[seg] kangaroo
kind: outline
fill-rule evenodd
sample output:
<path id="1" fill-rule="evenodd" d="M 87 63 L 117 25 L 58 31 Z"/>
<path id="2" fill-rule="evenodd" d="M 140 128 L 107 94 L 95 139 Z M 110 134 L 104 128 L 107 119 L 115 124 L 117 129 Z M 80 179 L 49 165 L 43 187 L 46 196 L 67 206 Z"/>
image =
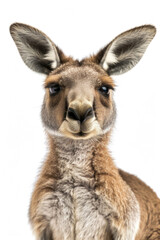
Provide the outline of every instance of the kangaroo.
<path id="1" fill-rule="evenodd" d="M 127 72 L 139 62 L 149 44 L 154 37 L 156 32 L 155 26 L 147 25 L 134 28 L 119 35 L 98 53 L 80 61 L 67 56 L 42 32 L 30 26 L 19 23 L 13 23 L 10 28 L 10 32 L 23 60 L 28 67 L 35 71 L 47 75 L 44 84 L 45 94 L 41 112 L 42 121 L 48 140 L 48 153 L 41 170 L 32 195 L 29 211 L 30 222 L 37 240 L 160 240 L 160 200 L 150 187 L 136 177 L 117 168 L 114 163 L 108 148 L 109 141 L 116 117 L 116 107 L 113 99 L 115 84 L 111 76 Z"/>

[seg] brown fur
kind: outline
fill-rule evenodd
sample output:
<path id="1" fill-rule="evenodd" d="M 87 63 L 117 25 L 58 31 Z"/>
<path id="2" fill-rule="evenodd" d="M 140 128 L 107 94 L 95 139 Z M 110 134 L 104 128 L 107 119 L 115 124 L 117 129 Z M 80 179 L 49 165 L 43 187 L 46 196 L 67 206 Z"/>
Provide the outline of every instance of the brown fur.
<path id="1" fill-rule="evenodd" d="M 121 170 L 118 171 L 120 175 L 127 183 L 135 194 L 138 201 L 140 205 L 141 213 L 141 221 L 139 231 L 137 235 L 136 240 L 138 240 L 142 239 L 147 240 L 147 239 L 156 240 L 160 239 L 160 200 L 150 187 L 149 187 L 143 182 L 135 176 L 127 173 Z"/>
<path id="2" fill-rule="evenodd" d="M 92 162 L 93 174 L 95 181 L 95 191 L 99 194 L 107 194 L 107 199 L 111 200 L 112 204 L 117 205 L 123 213 L 123 209 L 128 204 L 123 201 L 126 199 L 126 192 L 125 188 L 127 187 L 125 181 L 130 187 L 134 193 L 140 205 L 141 213 L 141 220 L 139 230 L 136 237 L 136 240 L 156 240 L 160 239 L 160 201 L 156 195 L 149 187 L 136 177 L 121 170 L 117 171 L 117 169 L 113 163 L 112 159 L 108 151 L 105 146 L 108 142 L 108 135 L 104 139 L 100 139 L 100 141 L 97 145 L 93 153 Z M 56 148 L 53 138 L 49 138 L 49 142 L 50 150 L 46 161 L 42 169 L 39 179 L 36 184 L 34 192 L 32 196 L 30 211 L 30 219 L 34 227 L 35 231 L 39 236 L 39 233 L 43 231 L 49 222 L 42 217 L 37 218 L 36 213 L 37 206 L 40 200 L 43 199 L 44 195 L 48 193 L 53 191 L 56 187 L 56 181 L 61 178 L 58 167 L 57 160 L 56 161 L 57 155 L 55 150 Z M 107 182 L 107 186 L 103 185 Z M 116 222 L 116 215 L 115 220 Z"/>

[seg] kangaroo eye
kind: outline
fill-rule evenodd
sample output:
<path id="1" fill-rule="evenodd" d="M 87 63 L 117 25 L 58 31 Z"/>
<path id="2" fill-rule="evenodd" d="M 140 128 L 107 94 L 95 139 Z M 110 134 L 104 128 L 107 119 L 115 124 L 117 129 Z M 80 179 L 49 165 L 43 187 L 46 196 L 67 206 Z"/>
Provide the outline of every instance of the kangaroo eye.
<path id="1" fill-rule="evenodd" d="M 103 85 L 98 89 L 100 93 L 106 96 L 110 95 L 109 94 L 109 87 L 104 85 Z"/>
<path id="2" fill-rule="evenodd" d="M 59 84 L 53 84 L 55 85 L 51 85 L 49 88 L 49 91 L 51 96 L 55 95 L 60 91 L 60 87 Z"/>

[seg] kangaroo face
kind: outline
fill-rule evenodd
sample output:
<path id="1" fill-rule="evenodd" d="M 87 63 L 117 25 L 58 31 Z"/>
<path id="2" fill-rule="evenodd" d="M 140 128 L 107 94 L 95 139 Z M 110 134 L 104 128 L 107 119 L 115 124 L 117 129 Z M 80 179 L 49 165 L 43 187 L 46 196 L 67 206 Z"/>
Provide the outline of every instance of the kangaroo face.
<path id="1" fill-rule="evenodd" d="M 66 66 L 65 66 L 58 71 L 58 74 L 56 70 L 48 76 L 45 82 L 45 92 L 46 90 L 44 101 L 42 108 L 42 118 L 44 125 L 49 132 L 54 135 L 55 134 L 63 135 L 70 138 L 87 138 L 95 136 L 104 133 L 110 129 L 114 122 L 116 113 L 114 104 L 113 100 L 113 96 L 114 84 L 111 78 L 99 67 L 94 67 L 94 64 L 90 65 L 89 63 L 85 62 L 81 64 L 78 62 L 74 62 Z"/>
<path id="2" fill-rule="evenodd" d="M 18 48 L 20 55 L 28 67 L 35 71 L 43 73 L 47 75 L 45 82 L 45 95 L 42 107 L 42 120 L 47 132 L 52 136 L 57 135 L 75 139 L 84 139 L 89 138 L 106 133 L 111 129 L 114 123 L 116 115 L 115 105 L 113 99 L 114 83 L 110 75 L 121 74 L 128 71 L 138 63 L 155 34 L 155 26 L 147 25 L 135 28 L 121 34 L 95 55 L 87 59 L 80 61 L 75 61 L 71 58 L 65 56 L 63 52 L 42 32 L 34 28 L 27 25 L 17 23 L 12 25 L 10 29 L 13 38 Z"/>

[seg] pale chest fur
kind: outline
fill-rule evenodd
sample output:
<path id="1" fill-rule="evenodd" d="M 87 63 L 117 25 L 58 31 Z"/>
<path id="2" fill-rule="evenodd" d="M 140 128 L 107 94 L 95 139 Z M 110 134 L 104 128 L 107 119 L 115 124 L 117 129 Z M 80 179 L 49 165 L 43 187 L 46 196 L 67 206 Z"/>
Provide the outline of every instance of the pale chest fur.
<path id="1" fill-rule="evenodd" d="M 58 160 L 59 167 L 61 174 L 61 178 L 56 181 L 56 187 L 53 193 L 48 195 L 43 200 L 43 205 L 46 207 L 41 208 L 41 211 L 47 211 L 47 216 L 51 219 L 50 224 L 51 229 L 52 227 L 54 240 L 85 240 L 85 239 L 89 240 L 93 239 L 98 240 L 107 240 L 107 228 L 108 226 L 107 221 L 103 215 L 103 203 L 96 194 L 94 189 L 95 189 L 94 171 L 92 165 L 92 157 L 93 159 L 92 151 L 92 147 L 89 143 L 87 146 L 83 146 L 79 145 L 73 148 L 67 148 L 67 146 L 61 145 L 61 147 L 57 148 Z"/>

